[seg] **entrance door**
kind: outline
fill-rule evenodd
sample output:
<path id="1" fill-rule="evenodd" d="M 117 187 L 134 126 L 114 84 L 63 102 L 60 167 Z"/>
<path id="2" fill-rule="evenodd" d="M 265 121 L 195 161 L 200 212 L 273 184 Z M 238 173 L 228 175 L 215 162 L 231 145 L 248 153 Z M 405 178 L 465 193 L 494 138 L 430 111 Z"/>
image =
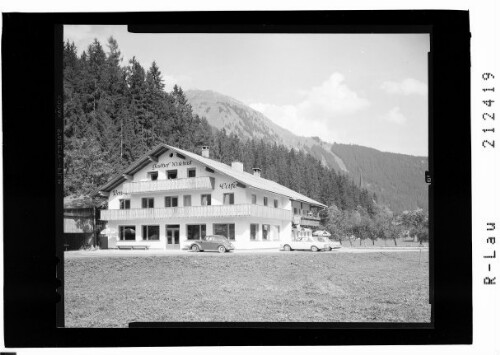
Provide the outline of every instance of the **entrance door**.
<path id="1" fill-rule="evenodd" d="M 166 225 L 166 241 L 167 243 L 166 248 L 169 249 L 179 249 L 180 247 L 180 226 L 178 225 Z"/>

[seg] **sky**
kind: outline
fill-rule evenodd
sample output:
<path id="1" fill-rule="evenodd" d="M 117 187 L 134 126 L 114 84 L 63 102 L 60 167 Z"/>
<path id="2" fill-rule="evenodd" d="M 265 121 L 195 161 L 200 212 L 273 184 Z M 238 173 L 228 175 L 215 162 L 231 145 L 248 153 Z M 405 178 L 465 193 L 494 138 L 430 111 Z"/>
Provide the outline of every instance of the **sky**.
<path id="1" fill-rule="evenodd" d="M 71 25 L 63 27 L 65 40 L 73 41 L 81 53 L 96 37 L 107 51 L 106 41 L 111 35 L 116 39 L 123 56 L 123 66 L 134 56 L 147 69 L 155 60 L 162 73 L 168 91 L 177 83 L 184 89 L 212 90 L 234 98 L 261 112 L 277 124 L 300 136 L 317 136 L 328 142 L 363 145 L 384 151 L 422 156 L 428 156 L 428 108 L 427 89 L 429 34 L 140 34 L 128 33 L 126 26 Z"/>

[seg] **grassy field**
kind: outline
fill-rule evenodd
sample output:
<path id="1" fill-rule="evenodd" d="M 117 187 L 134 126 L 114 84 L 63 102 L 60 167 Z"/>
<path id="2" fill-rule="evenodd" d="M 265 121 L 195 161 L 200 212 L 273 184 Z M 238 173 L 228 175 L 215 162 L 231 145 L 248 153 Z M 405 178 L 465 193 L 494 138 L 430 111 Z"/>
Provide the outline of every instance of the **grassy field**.
<path id="1" fill-rule="evenodd" d="M 131 321 L 256 321 L 285 322 L 289 321 L 326 322 L 430 322 L 430 306 L 428 302 L 428 256 L 426 252 L 398 252 L 353 254 L 329 252 L 318 253 L 306 252 L 243 254 L 189 253 L 174 255 L 149 256 L 65 258 L 65 314 L 67 327 L 126 327 Z"/>

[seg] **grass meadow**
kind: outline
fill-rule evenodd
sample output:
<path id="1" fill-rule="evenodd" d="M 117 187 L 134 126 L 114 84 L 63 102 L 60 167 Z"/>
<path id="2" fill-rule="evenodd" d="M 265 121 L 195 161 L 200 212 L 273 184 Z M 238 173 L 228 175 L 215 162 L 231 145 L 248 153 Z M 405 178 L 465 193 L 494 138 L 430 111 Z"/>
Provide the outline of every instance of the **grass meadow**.
<path id="1" fill-rule="evenodd" d="M 111 256 L 93 256 L 81 258 L 65 257 L 65 318 L 67 327 L 127 327 L 129 322 L 138 321 L 185 322 L 242 322 L 246 321 L 265 322 L 430 322 L 428 252 L 424 250 L 413 252 L 374 252 L 370 253 L 302 252 L 256 254 L 181 253 L 173 255 Z"/>

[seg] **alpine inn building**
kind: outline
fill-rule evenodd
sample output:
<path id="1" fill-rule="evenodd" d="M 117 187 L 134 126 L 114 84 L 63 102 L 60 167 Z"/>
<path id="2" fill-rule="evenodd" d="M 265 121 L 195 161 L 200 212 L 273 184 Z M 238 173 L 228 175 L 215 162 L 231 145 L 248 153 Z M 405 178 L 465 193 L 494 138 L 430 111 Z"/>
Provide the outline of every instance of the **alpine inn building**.
<path id="1" fill-rule="evenodd" d="M 237 249 L 276 248 L 284 241 L 291 239 L 292 227 L 319 227 L 319 212 L 325 205 L 273 181 L 260 177 L 260 169 L 253 168 L 254 174 L 243 172 L 243 163 L 235 162 L 230 166 L 210 159 L 208 147 L 203 147 L 200 155 L 161 143 L 132 164 L 121 174 L 115 177 L 92 194 L 108 197 L 108 209 L 101 210 L 101 220 L 108 221 L 105 234 L 108 238 L 108 248 L 124 248 L 147 247 L 153 249 L 179 249 L 185 242 L 214 234 L 227 236 Z"/>

